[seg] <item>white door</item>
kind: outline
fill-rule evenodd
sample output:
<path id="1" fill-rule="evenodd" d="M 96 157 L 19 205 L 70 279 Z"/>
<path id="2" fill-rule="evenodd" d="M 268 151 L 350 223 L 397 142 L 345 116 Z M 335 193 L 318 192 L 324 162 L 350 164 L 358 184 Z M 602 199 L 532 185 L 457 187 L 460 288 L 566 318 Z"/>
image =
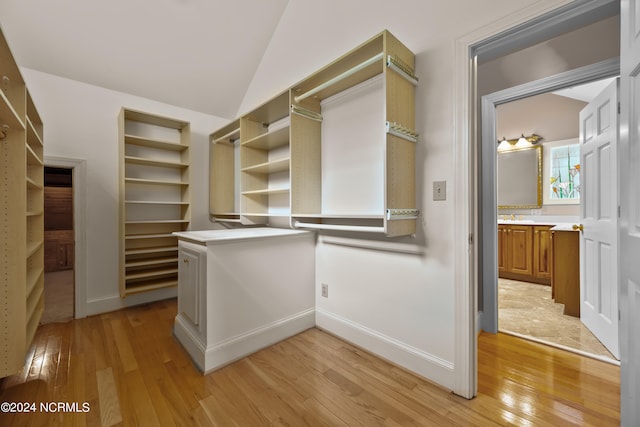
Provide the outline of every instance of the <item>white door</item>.
<path id="1" fill-rule="evenodd" d="M 621 426 L 640 426 L 640 406 L 638 402 L 640 395 L 640 193 L 640 19 L 640 0 L 621 0 L 621 84 L 620 149 L 620 279 L 619 284 L 620 327 L 621 391 Z"/>
<path id="2" fill-rule="evenodd" d="M 616 358 L 619 358 L 618 333 L 618 185 L 617 158 L 618 134 L 618 80 L 616 79 L 580 112 L 580 170 L 582 190 L 581 195 L 581 224 L 583 228 L 580 234 L 580 315 L 582 321 Z"/>

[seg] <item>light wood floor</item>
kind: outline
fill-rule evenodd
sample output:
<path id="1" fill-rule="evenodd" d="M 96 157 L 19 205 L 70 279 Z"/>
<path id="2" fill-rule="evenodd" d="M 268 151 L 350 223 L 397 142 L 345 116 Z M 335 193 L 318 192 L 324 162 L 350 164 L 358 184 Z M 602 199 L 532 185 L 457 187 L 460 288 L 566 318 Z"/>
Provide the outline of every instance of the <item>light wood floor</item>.
<path id="1" fill-rule="evenodd" d="M 609 364 L 505 335 L 479 335 L 479 396 L 472 400 L 465 400 L 317 329 L 312 329 L 206 376 L 201 375 L 172 335 L 172 324 L 176 311 L 175 299 L 74 321 L 40 326 L 23 372 L 0 381 L 0 402 L 36 403 L 38 412 L 26 414 L 0 413 L 0 426 L 76 425 L 105 426 L 184 425 L 256 426 L 269 425 L 312 426 L 403 425 L 438 426 L 553 425 L 607 426 L 619 425 L 619 368 Z M 78 409 L 89 409 L 85 412 L 42 413 L 38 402 L 77 403 Z"/>

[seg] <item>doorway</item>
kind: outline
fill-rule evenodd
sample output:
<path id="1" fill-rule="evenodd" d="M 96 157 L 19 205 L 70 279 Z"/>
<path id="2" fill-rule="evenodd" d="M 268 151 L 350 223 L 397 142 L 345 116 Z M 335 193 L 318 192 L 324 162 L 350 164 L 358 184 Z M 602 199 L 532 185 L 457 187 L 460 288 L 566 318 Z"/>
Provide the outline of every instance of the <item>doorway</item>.
<path id="1" fill-rule="evenodd" d="M 614 357 L 580 319 L 580 267 L 579 232 L 553 231 L 556 224 L 570 225 L 580 223 L 581 195 L 585 182 L 581 182 L 580 166 L 579 125 L 579 114 L 614 78 L 608 78 L 559 90 L 543 93 L 496 105 L 496 134 L 501 136 L 538 135 L 529 148 L 520 149 L 505 143 L 498 148 L 498 219 L 499 235 L 514 226 L 530 235 L 529 249 L 534 248 L 528 258 L 529 272 L 520 276 L 499 265 L 498 292 L 498 331 L 603 360 L 614 361 Z M 512 204 L 505 206 L 505 197 L 513 200 L 510 193 L 502 194 L 501 190 L 509 190 L 512 183 L 523 180 L 521 168 L 513 169 L 502 163 L 516 155 L 522 156 L 541 146 L 541 160 L 536 177 L 540 185 L 533 188 L 530 200 L 539 200 L 531 206 Z M 554 295 L 551 272 L 554 261 L 557 265 L 558 281 L 562 281 L 561 295 Z M 498 238 L 498 254 L 504 254 L 507 240 Z M 576 250 L 566 254 L 566 244 Z"/>
<path id="2" fill-rule="evenodd" d="M 66 322 L 72 320 L 75 316 L 75 281 L 74 277 L 75 265 L 74 193 L 73 170 L 68 168 L 45 166 L 44 179 L 44 226 L 45 254 L 44 258 L 45 270 L 45 309 L 41 320 L 42 324 L 57 322 Z"/>

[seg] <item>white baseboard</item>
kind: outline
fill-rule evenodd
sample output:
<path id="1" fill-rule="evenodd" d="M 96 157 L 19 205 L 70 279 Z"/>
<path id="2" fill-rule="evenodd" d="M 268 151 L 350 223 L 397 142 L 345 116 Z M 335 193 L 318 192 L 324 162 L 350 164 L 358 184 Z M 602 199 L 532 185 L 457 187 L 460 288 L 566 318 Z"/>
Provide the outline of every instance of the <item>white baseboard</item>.
<path id="1" fill-rule="evenodd" d="M 258 328 L 217 343 L 212 343 L 206 347 L 202 341 L 181 316 L 177 316 L 174 326 L 174 333 L 176 337 L 183 345 L 201 371 L 205 374 L 209 373 L 244 357 L 315 326 L 315 309 L 311 308 L 304 311 L 262 326 Z"/>
<path id="2" fill-rule="evenodd" d="M 85 312 L 86 316 L 94 315 L 119 310 L 125 308 L 149 303 L 177 297 L 177 288 L 173 287 L 135 294 L 122 298 L 118 295 L 109 296 L 101 298 L 86 301 Z"/>
<path id="3" fill-rule="evenodd" d="M 441 385 L 449 390 L 453 390 L 454 382 L 454 367 L 452 363 L 384 335 L 337 315 L 320 309 L 316 309 L 316 326 L 372 353 L 394 364 L 398 365 Z"/>

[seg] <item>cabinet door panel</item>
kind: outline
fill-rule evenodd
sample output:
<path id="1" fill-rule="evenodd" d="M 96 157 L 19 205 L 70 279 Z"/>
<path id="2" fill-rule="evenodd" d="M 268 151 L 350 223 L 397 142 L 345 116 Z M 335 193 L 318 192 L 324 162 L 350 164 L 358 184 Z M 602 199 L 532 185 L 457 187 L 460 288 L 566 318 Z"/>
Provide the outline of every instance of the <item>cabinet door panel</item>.
<path id="1" fill-rule="evenodd" d="M 498 269 L 499 273 L 506 271 L 508 268 L 508 228 L 499 224 L 498 229 Z"/>
<path id="2" fill-rule="evenodd" d="M 534 260 L 534 276 L 543 279 L 551 279 L 551 263 L 552 255 L 551 250 L 552 246 L 551 241 L 551 234 L 550 227 L 546 226 L 534 226 L 534 246 L 533 250 Z"/>
<path id="3" fill-rule="evenodd" d="M 533 270 L 532 265 L 532 234 L 530 226 L 510 226 L 510 236 L 511 246 L 510 250 L 511 262 L 511 271 L 518 274 L 532 275 Z"/>
<path id="4" fill-rule="evenodd" d="M 196 326 L 199 324 L 199 315 L 198 311 L 199 301 L 199 286 L 201 281 L 199 275 L 199 253 L 185 248 L 180 248 L 179 267 L 179 287 L 178 294 L 179 312 L 183 314 Z"/>

